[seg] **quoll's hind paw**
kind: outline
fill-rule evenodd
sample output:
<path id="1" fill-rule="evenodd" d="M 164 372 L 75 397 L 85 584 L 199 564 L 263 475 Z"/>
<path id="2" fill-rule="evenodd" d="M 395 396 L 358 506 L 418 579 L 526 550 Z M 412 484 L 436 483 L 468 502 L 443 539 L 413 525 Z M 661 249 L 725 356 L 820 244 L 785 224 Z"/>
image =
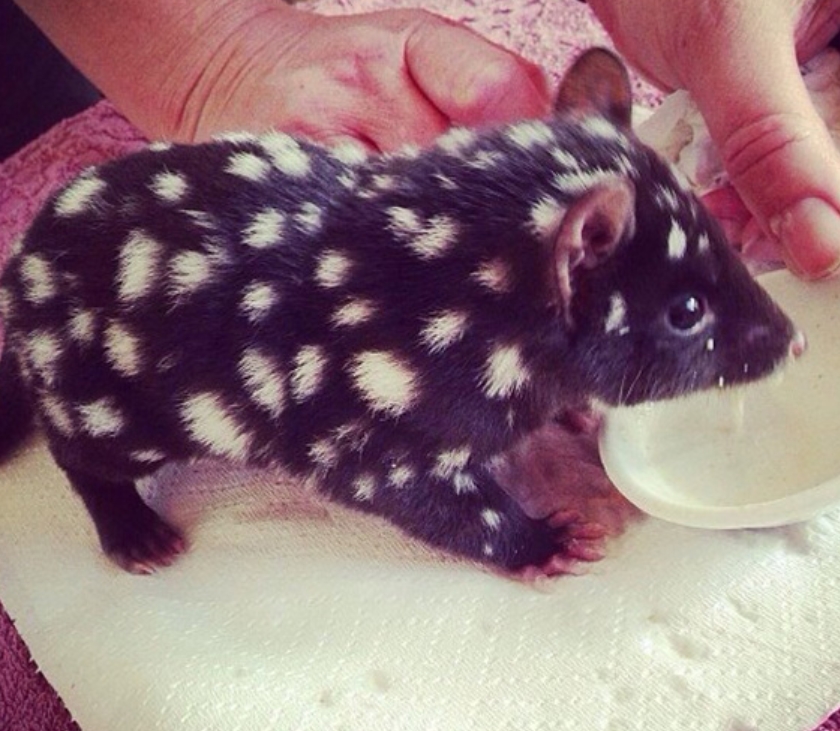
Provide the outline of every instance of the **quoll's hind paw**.
<path id="1" fill-rule="evenodd" d="M 161 519 L 153 510 L 149 509 L 141 518 L 137 515 L 133 523 L 110 527 L 107 535 L 101 536 L 102 547 L 111 560 L 125 570 L 133 574 L 148 575 L 156 572 L 159 568 L 171 565 L 186 549 L 186 542 L 181 533 Z"/>
<path id="2" fill-rule="evenodd" d="M 577 522 L 592 522 L 603 526 L 607 535 L 614 536 L 620 535 L 628 524 L 642 515 L 611 484 L 601 464 L 594 434 L 570 430 L 558 424 L 549 424 L 528 437 L 495 463 L 494 474 L 501 486 L 530 517 L 551 516 L 551 521 L 558 521 L 563 515 L 574 516 Z"/>

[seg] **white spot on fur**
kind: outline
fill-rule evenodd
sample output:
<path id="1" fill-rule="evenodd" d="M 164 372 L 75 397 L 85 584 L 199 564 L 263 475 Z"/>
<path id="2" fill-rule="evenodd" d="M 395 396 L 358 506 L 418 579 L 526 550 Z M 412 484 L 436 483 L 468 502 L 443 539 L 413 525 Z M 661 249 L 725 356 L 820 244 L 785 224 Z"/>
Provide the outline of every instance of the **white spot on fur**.
<path id="1" fill-rule="evenodd" d="M 103 398 L 92 402 L 78 405 L 78 410 L 83 430 L 91 436 L 96 438 L 103 437 L 112 437 L 118 435 L 125 427 L 125 419 L 123 413 L 110 398 Z"/>
<path id="2" fill-rule="evenodd" d="M 131 459 L 138 462 L 147 463 L 154 463 L 159 462 L 165 459 L 167 455 L 160 450 L 154 449 L 133 450 L 130 454 Z"/>
<path id="3" fill-rule="evenodd" d="M 463 338 L 467 329 L 469 318 L 465 312 L 450 310 L 438 314 L 430 318 L 421 332 L 421 339 L 432 353 L 437 353 L 445 349 Z"/>
<path id="4" fill-rule="evenodd" d="M 443 189 L 449 191 L 455 191 L 459 189 L 457 182 L 448 176 L 441 173 L 437 173 L 433 176 L 438 182 Z"/>
<path id="5" fill-rule="evenodd" d="M 128 304 L 134 303 L 151 294 L 156 289 L 158 281 L 158 272 L 160 261 L 164 248 L 162 244 L 141 230 L 135 230 L 130 233 L 120 252 L 117 277 L 118 296 L 121 301 Z"/>
<path id="6" fill-rule="evenodd" d="M 608 139 L 614 139 L 618 140 L 623 139 L 623 135 L 619 129 L 611 122 L 605 118 L 600 116 L 589 116 L 580 124 L 589 134 Z"/>
<path id="7" fill-rule="evenodd" d="M 715 350 L 716 344 L 714 337 L 709 337 L 705 343 L 705 347 L 706 351 L 711 352 Z"/>
<path id="8" fill-rule="evenodd" d="M 59 399 L 52 395 L 45 395 L 40 400 L 41 412 L 52 427 L 61 434 L 66 437 L 72 437 L 75 431 L 71 413 L 65 404 Z"/>
<path id="9" fill-rule="evenodd" d="M 481 511 L 481 520 L 486 526 L 492 530 L 498 530 L 501 526 L 502 520 L 502 516 L 496 511 L 488 508 Z"/>
<path id="10" fill-rule="evenodd" d="M 482 286 L 494 293 L 499 295 L 509 293 L 512 288 L 513 277 L 509 265 L 505 260 L 496 258 L 482 263 L 472 275 L 472 278 Z"/>
<path id="11" fill-rule="evenodd" d="M 396 178 L 392 175 L 378 174 L 373 176 L 372 180 L 372 184 L 374 188 L 380 191 L 390 191 L 396 189 L 398 184 Z"/>
<path id="12" fill-rule="evenodd" d="M 422 220 L 416 212 L 410 209 L 402 207 L 392 207 L 387 210 L 391 229 L 398 233 L 412 234 L 419 233 L 423 227 Z"/>
<path id="13" fill-rule="evenodd" d="M 252 400 L 275 418 L 279 417 L 283 410 L 285 404 L 286 386 L 283 372 L 275 359 L 261 352 L 256 348 L 250 348 L 244 352 L 239 362 L 239 373 Z"/>
<path id="14" fill-rule="evenodd" d="M 481 150 L 476 153 L 467 163 L 469 167 L 481 170 L 487 170 L 495 167 L 504 161 L 505 157 L 503 154 L 497 151 Z"/>
<path id="15" fill-rule="evenodd" d="M 246 428 L 235 415 L 230 407 L 226 405 L 220 395 L 210 392 L 201 392 L 188 397 L 184 401 L 180 410 L 180 416 L 190 436 L 197 442 L 213 454 L 242 460 L 246 457 L 251 447 L 251 437 Z"/>
<path id="16" fill-rule="evenodd" d="M 106 328 L 103 337 L 103 345 L 105 350 L 106 358 L 110 364 L 117 372 L 126 377 L 133 377 L 139 374 L 142 366 L 141 349 L 139 340 L 129 329 L 119 322 L 110 322 Z"/>
<path id="17" fill-rule="evenodd" d="M 403 489 L 416 479 L 416 469 L 406 464 L 399 463 L 392 466 L 388 474 L 388 483 L 398 489 Z"/>
<path id="18" fill-rule="evenodd" d="M 279 296 L 277 292 L 270 284 L 259 282 L 253 282 L 247 286 L 243 292 L 240 304 L 240 309 L 248 318 L 252 322 L 257 322 L 266 316 L 279 300 Z"/>
<path id="19" fill-rule="evenodd" d="M 353 267 L 353 262 L 347 255 L 342 252 L 333 250 L 327 250 L 321 254 L 316 265 L 315 278 L 319 285 L 325 288 L 331 289 L 340 287 L 346 283 L 351 271 Z"/>
<path id="20" fill-rule="evenodd" d="M 148 150 L 154 152 L 163 152 L 170 149 L 173 143 L 161 140 L 150 143 L 147 147 Z"/>
<path id="21" fill-rule="evenodd" d="M 253 143 L 259 140 L 258 136 L 253 133 L 239 130 L 223 132 L 213 136 L 213 141 L 225 142 L 235 144 L 242 144 Z"/>
<path id="22" fill-rule="evenodd" d="M 566 208 L 560 204 L 557 200 L 549 196 L 545 196 L 538 201 L 531 209 L 530 220 L 533 230 L 541 240 L 546 240 L 550 237 L 557 234 L 564 216 L 566 212 Z"/>
<path id="23" fill-rule="evenodd" d="M 512 127 L 508 133 L 508 139 L 516 145 L 524 149 L 528 149 L 538 146 L 545 146 L 555 142 L 555 136 L 550 126 L 544 122 L 535 120 L 529 120 L 518 124 Z"/>
<path id="24" fill-rule="evenodd" d="M 338 327 L 350 327 L 359 325 L 369 321 L 376 314 L 376 308 L 370 300 L 360 299 L 350 301 L 342 305 L 335 310 L 331 318 L 331 322 Z"/>
<path id="25" fill-rule="evenodd" d="M 308 175 L 311 169 L 311 161 L 309 156 L 297 140 L 290 136 L 279 132 L 269 132 L 261 137 L 261 142 L 275 167 L 286 175 L 299 178 Z"/>
<path id="26" fill-rule="evenodd" d="M 226 170 L 226 172 L 254 182 L 262 182 L 267 178 L 271 170 L 271 166 L 267 160 L 251 152 L 238 152 L 230 156 Z"/>
<path id="27" fill-rule="evenodd" d="M 376 488 L 376 480 L 374 476 L 370 474 L 363 474 L 355 479 L 352 484 L 354 495 L 357 500 L 365 502 L 369 502 L 373 499 Z"/>
<path id="28" fill-rule="evenodd" d="M 619 333 L 626 332 L 627 324 L 626 318 L 627 316 L 627 306 L 624 297 L 618 292 L 614 292 L 611 296 L 609 302 L 609 308 L 604 327 L 606 333 L 612 333 L 618 331 Z"/>
<path id="29" fill-rule="evenodd" d="M 105 182 L 95 172 L 91 171 L 83 174 L 60 193 L 55 203 L 54 210 L 58 216 L 67 217 L 81 214 L 93 208 L 98 198 L 107 186 Z"/>
<path id="30" fill-rule="evenodd" d="M 450 479 L 458 472 L 464 469 L 467 465 L 471 456 L 471 449 L 464 447 L 443 452 L 438 455 L 432 473 L 437 477 L 441 479 Z"/>
<path id="31" fill-rule="evenodd" d="M 704 233 L 699 236 L 698 241 L 698 253 L 704 254 L 708 252 L 710 248 L 710 240 L 708 236 Z"/>
<path id="32" fill-rule="evenodd" d="M 508 345 L 496 345 L 491 351 L 487 360 L 482 382 L 482 386 L 486 395 L 490 398 L 508 398 L 517 392 L 528 382 L 530 375 L 523 361 L 521 351 L 518 345 L 510 344 Z"/>
<path id="33" fill-rule="evenodd" d="M 678 199 L 676 193 L 672 190 L 664 186 L 657 186 L 655 194 L 655 199 L 659 206 L 668 212 L 674 212 L 678 210 Z"/>
<path id="34" fill-rule="evenodd" d="M 685 232 L 676 221 L 672 221 L 672 223 L 668 238 L 668 257 L 672 260 L 680 260 L 685 256 L 687 248 L 687 236 Z"/>
<path id="35" fill-rule="evenodd" d="M 33 254 L 24 257 L 21 262 L 20 273 L 24 287 L 24 298 L 33 305 L 42 305 L 54 297 L 57 293 L 56 279 L 52 265 L 39 255 Z"/>
<path id="36" fill-rule="evenodd" d="M 166 203 L 177 203 L 183 198 L 187 191 L 189 186 L 186 178 L 184 175 L 170 171 L 164 171 L 157 174 L 153 179 L 150 187 L 155 195 L 162 201 Z"/>
<path id="37" fill-rule="evenodd" d="M 483 544 L 483 554 L 488 557 L 493 557 L 495 550 L 491 543 L 487 542 Z"/>
<path id="38" fill-rule="evenodd" d="M 441 149 L 451 154 L 460 154 L 474 144 L 478 137 L 477 133 L 473 130 L 465 127 L 453 127 L 446 132 L 437 139 L 437 146 Z"/>
<path id="39" fill-rule="evenodd" d="M 246 244 L 257 249 L 262 249 L 278 244 L 283 234 L 285 216 L 281 211 L 271 208 L 266 208 L 255 214 L 243 232 L 243 239 Z"/>
<path id="40" fill-rule="evenodd" d="M 345 188 L 349 190 L 353 190 L 356 186 L 357 182 L 357 175 L 352 171 L 347 171 L 338 176 L 337 181 Z"/>
<path id="41" fill-rule="evenodd" d="M 218 253 L 213 254 L 196 251 L 183 251 L 171 259 L 169 270 L 170 291 L 175 298 L 179 298 L 191 295 L 213 280 L 216 267 L 223 257 Z"/>
<path id="42" fill-rule="evenodd" d="M 561 173 L 556 174 L 553 178 L 553 186 L 567 195 L 580 195 L 587 192 L 606 178 L 614 174 L 599 168 L 585 171 L 581 170 Z"/>
<path id="43" fill-rule="evenodd" d="M 338 463 L 340 455 L 339 451 L 335 443 L 331 440 L 326 438 L 318 440 L 310 445 L 308 451 L 308 455 L 311 462 L 318 468 L 328 470 L 333 469 Z"/>
<path id="44" fill-rule="evenodd" d="M 188 209 L 184 209 L 182 212 L 197 226 L 206 229 L 211 230 L 216 228 L 216 223 L 212 215 L 205 211 Z"/>
<path id="45" fill-rule="evenodd" d="M 418 396 L 417 376 L 409 366 L 394 354 L 386 351 L 365 351 L 356 356 L 350 364 L 350 371 L 355 387 L 363 398 L 374 411 L 397 417 L 409 410 L 415 402 Z"/>
<path id="46" fill-rule="evenodd" d="M 408 239 L 408 246 L 423 260 L 429 260 L 441 257 L 456 243 L 459 231 L 457 223 L 445 215 L 434 216 L 424 227 L 422 231 Z"/>
<path id="47" fill-rule="evenodd" d="M 469 473 L 460 471 L 455 473 L 452 479 L 452 485 L 456 494 L 461 495 L 469 493 L 473 493 L 478 491 L 478 487 L 474 479 Z"/>
<path id="48" fill-rule="evenodd" d="M 347 140 L 331 148 L 330 152 L 331 156 L 340 162 L 351 166 L 360 164 L 366 161 L 369 155 L 367 149 L 361 144 L 353 140 Z"/>
<path id="49" fill-rule="evenodd" d="M 57 364 L 63 353 L 61 342 L 56 334 L 45 330 L 39 330 L 29 335 L 26 345 L 26 357 L 27 365 L 49 385 L 54 384 L 57 374 Z"/>
<path id="50" fill-rule="evenodd" d="M 319 230 L 322 224 L 323 212 L 319 206 L 311 202 L 307 202 L 301 206 L 301 211 L 294 216 L 295 222 L 298 228 L 308 234 L 313 234 Z"/>
<path id="51" fill-rule="evenodd" d="M 366 430 L 362 422 L 357 420 L 341 425 L 333 430 L 333 434 L 335 441 L 347 447 L 354 452 L 361 453 L 371 434 Z"/>
<path id="52" fill-rule="evenodd" d="M 551 154 L 555 161 L 562 166 L 570 169 L 571 170 L 580 170 L 580 161 L 572 153 L 562 148 L 558 147 L 553 149 Z"/>
<path id="53" fill-rule="evenodd" d="M 291 385 L 293 398 L 298 402 L 305 401 L 314 395 L 321 387 L 327 363 L 327 358 L 322 347 L 315 345 L 309 345 L 301 348 L 295 357 L 291 377 Z"/>

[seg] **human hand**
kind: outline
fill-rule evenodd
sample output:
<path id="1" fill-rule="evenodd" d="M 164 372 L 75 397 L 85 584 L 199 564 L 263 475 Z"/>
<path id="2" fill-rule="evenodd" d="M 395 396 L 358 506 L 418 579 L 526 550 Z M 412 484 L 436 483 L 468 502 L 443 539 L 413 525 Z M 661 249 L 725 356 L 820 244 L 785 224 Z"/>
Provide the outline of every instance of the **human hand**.
<path id="1" fill-rule="evenodd" d="M 339 17 L 326 17 L 279 6 L 275 12 L 266 12 L 237 28 L 198 79 L 170 136 L 197 141 L 229 129 L 261 131 L 272 127 L 303 134 L 322 141 L 353 137 L 375 150 L 391 150 L 407 143 L 427 144 L 451 124 L 480 125 L 546 114 L 550 106 L 547 85 L 540 69 L 461 26 L 422 11 L 388 11 Z"/>
<path id="2" fill-rule="evenodd" d="M 780 244 L 789 267 L 802 277 L 818 279 L 834 273 L 840 265 L 840 156 L 808 96 L 797 66 L 826 46 L 840 28 L 840 0 L 646 0 L 590 0 L 590 4 L 614 39 L 619 50 L 646 75 L 665 89 L 686 88 L 692 95 L 705 118 L 734 186 L 765 232 Z"/>

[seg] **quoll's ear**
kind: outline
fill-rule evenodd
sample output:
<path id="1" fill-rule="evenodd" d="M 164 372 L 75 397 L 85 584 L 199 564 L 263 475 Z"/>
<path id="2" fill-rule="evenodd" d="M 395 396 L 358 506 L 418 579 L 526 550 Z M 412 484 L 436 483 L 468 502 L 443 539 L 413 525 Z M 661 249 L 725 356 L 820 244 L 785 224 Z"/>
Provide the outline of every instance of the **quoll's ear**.
<path id="1" fill-rule="evenodd" d="M 573 64 L 562 79 L 554 104 L 555 112 L 562 114 L 570 113 L 584 116 L 597 115 L 605 117 L 624 130 L 631 127 L 632 89 L 628 73 L 622 61 L 614 54 L 606 49 L 596 48 L 584 52 Z"/>
<path id="2" fill-rule="evenodd" d="M 569 323 L 572 297 L 572 274 L 578 268 L 594 268 L 610 257 L 622 241 L 632 236 L 635 230 L 635 188 L 628 179 L 617 175 L 601 182 L 569 206 L 561 223 L 554 246 L 554 258 L 556 290 L 555 294 Z"/>

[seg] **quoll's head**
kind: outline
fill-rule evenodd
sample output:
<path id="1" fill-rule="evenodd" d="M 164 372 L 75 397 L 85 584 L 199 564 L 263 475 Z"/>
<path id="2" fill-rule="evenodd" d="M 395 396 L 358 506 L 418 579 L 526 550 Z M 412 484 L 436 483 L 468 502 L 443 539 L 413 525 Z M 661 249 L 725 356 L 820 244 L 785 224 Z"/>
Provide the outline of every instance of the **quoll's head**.
<path id="1" fill-rule="evenodd" d="M 626 69 L 612 53 L 597 49 L 584 54 L 569 71 L 557 96 L 560 117 L 605 119 L 626 135 L 630 165 L 625 173 L 606 176 L 568 206 L 554 241 L 555 294 L 566 321 L 578 378 L 588 394 L 612 406 L 673 397 L 696 390 L 725 387 L 762 378 L 804 352 L 805 338 L 756 282 L 725 239 L 722 230 L 693 194 L 683 188 L 667 164 L 635 138 L 630 130 L 631 91 Z"/>

